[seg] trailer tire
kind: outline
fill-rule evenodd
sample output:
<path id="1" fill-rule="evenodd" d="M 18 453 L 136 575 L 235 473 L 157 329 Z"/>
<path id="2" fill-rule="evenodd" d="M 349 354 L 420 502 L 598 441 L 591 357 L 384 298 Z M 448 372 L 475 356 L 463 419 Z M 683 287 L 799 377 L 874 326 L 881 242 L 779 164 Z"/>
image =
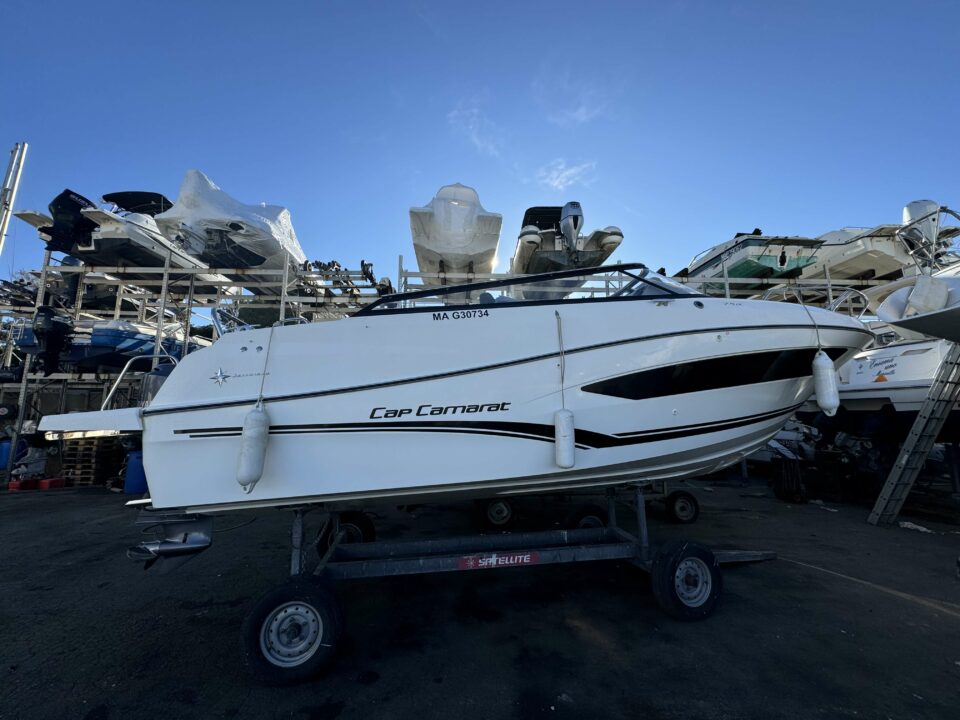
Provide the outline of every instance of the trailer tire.
<path id="1" fill-rule="evenodd" d="M 693 621 L 705 619 L 713 612 L 722 592 L 722 573 L 718 561 L 709 548 L 694 542 L 674 540 L 667 543 L 658 552 L 651 569 L 651 583 L 658 605 L 673 618 L 683 621 Z"/>
<path id="2" fill-rule="evenodd" d="M 699 515 L 699 503 L 694 495 L 686 491 L 674 491 L 669 494 L 664 501 L 667 515 L 671 522 L 682 524 L 691 524 L 695 522 Z"/>
<path id="3" fill-rule="evenodd" d="M 564 528 L 572 529 L 602 528 L 607 527 L 609 521 L 607 512 L 601 507 L 595 504 L 584 504 L 574 509 L 567 517 L 564 522 Z"/>
<path id="4" fill-rule="evenodd" d="M 322 670 L 333 658 L 342 630 L 342 617 L 336 598 L 326 584 L 314 578 L 296 578 L 266 593 L 243 620 L 242 633 L 244 661 L 251 675 L 264 685 L 277 686 L 301 682 L 312 677 Z"/>

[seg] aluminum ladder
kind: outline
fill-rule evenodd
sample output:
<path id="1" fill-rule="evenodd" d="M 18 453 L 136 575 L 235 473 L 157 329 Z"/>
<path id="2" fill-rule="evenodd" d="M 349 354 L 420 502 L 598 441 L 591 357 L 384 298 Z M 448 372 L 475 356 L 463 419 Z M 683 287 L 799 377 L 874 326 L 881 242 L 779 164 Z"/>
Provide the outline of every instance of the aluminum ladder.
<path id="1" fill-rule="evenodd" d="M 925 462 L 941 430 L 960 396 L 960 344 L 950 343 L 932 383 L 928 394 L 889 474 L 868 519 L 871 524 L 889 524 L 895 521 Z"/>

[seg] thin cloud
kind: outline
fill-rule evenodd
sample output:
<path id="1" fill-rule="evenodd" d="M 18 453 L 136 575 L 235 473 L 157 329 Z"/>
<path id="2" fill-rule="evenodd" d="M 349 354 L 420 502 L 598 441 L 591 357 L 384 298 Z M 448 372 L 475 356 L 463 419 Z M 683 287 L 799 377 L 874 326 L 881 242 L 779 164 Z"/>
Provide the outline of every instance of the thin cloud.
<path id="1" fill-rule="evenodd" d="M 598 81 L 574 77 L 569 69 L 559 72 L 552 72 L 544 68 L 531 84 L 534 100 L 545 109 L 547 119 L 552 123 L 562 127 L 576 127 L 587 123 L 607 111 L 610 104 L 609 93 Z"/>
<path id="2" fill-rule="evenodd" d="M 539 183 L 557 191 L 563 191 L 574 185 L 588 186 L 594 181 L 593 172 L 597 166 L 597 162 L 587 162 L 572 166 L 568 166 L 563 158 L 558 158 L 537 170 L 537 179 Z"/>
<path id="3" fill-rule="evenodd" d="M 502 129 L 485 115 L 481 107 L 481 101 L 477 98 L 460 100 L 454 109 L 447 114 L 448 123 L 457 133 L 468 139 L 479 153 L 492 157 L 500 157 L 504 142 L 504 134 Z"/>

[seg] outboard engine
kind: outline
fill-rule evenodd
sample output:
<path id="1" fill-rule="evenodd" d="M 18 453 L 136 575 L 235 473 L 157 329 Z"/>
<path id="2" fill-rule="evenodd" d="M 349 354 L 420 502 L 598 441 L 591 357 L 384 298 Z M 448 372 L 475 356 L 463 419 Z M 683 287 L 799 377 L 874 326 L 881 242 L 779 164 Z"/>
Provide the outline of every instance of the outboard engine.
<path id="1" fill-rule="evenodd" d="M 903 209 L 902 220 L 904 226 L 911 226 L 902 231 L 901 236 L 907 243 L 911 252 L 934 259 L 940 254 L 943 248 L 938 247 L 939 227 L 939 204 L 931 200 L 919 200 L 908 203 Z"/>
<path id="2" fill-rule="evenodd" d="M 92 247 L 92 233 L 98 225 L 81 213 L 81 209 L 97 207 L 91 201 L 67 188 L 49 203 L 48 208 L 54 221 L 53 225 L 39 228 L 39 232 L 50 238 L 46 245 L 48 250 L 70 254 L 80 249 Z"/>
<path id="3" fill-rule="evenodd" d="M 70 321 L 57 315 L 56 311 L 52 307 L 44 306 L 37 309 L 32 322 L 32 327 L 39 350 L 37 357 L 44 376 L 48 376 L 59 369 L 60 356 L 68 344 L 72 327 Z"/>
<path id="4" fill-rule="evenodd" d="M 577 242 L 584 224 L 582 209 L 579 202 L 570 201 L 564 205 L 561 212 L 560 229 L 566 248 L 570 251 L 575 251 L 577 248 Z"/>

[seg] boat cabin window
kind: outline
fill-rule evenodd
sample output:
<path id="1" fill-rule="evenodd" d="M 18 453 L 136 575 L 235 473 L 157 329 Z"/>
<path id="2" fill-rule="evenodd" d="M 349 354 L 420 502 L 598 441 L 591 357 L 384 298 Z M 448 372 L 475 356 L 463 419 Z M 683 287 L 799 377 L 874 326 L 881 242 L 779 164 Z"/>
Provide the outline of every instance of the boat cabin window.
<path id="1" fill-rule="evenodd" d="M 654 272 L 640 264 L 630 264 L 521 276 L 512 276 L 499 280 L 469 284 L 419 288 L 408 292 L 385 296 L 360 311 L 356 315 L 435 309 L 439 307 L 483 307 L 506 304 L 547 304 L 611 300 L 668 298 L 680 296 L 696 296 L 702 294 L 687 286 Z"/>

